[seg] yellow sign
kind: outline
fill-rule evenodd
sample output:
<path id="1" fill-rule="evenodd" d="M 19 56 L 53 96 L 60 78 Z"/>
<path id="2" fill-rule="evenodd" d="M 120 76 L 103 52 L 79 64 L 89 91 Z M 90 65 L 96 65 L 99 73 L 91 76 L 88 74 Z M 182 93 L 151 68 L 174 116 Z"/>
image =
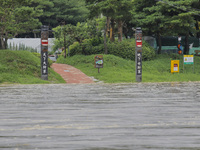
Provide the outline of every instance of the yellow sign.
<path id="1" fill-rule="evenodd" d="M 171 60 L 171 73 L 179 73 L 179 60 Z"/>
<path id="2" fill-rule="evenodd" d="M 194 60 L 193 55 L 184 55 L 184 64 L 193 64 L 194 62 Z"/>

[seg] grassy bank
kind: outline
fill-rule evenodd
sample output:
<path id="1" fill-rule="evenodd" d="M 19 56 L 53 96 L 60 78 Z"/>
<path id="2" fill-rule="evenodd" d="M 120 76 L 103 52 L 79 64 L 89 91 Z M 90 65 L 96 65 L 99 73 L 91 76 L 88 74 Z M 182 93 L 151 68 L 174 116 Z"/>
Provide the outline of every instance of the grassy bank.
<path id="1" fill-rule="evenodd" d="M 3 83 L 12 83 L 29 84 L 48 83 L 65 83 L 63 79 L 56 73 L 50 68 L 49 69 L 49 76 L 48 74 L 49 81 L 45 81 L 40 79 L 41 75 L 40 66 L 40 58 L 29 52 L 25 51 L 16 51 L 4 50 L 0 50 L 0 84 Z"/>
<path id="2" fill-rule="evenodd" d="M 193 73 L 193 65 L 185 65 L 184 67 L 185 69 L 183 74 L 183 56 L 181 55 L 170 54 L 172 55 L 165 54 L 161 54 L 163 55 L 157 55 L 155 59 L 150 61 L 143 61 L 143 66 L 142 81 L 145 82 L 181 82 L 196 81 L 200 81 L 200 57 L 195 57 L 195 73 Z M 92 76 L 101 81 L 103 81 L 106 83 L 110 83 L 135 82 L 135 62 L 130 60 L 122 59 L 122 58 L 111 55 L 104 55 L 104 68 L 100 69 L 100 73 L 98 73 L 98 69 L 94 67 L 94 57 L 95 55 L 86 56 L 80 55 L 76 55 L 74 56 L 69 58 L 63 59 L 65 58 L 61 57 L 56 61 L 59 63 L 65 63 L 73 66 L 79 69 L 89 76 Z M 174 59 L 180 60 L 180 73 L 177 73 L 171 74 L 171 60 L 176 60 Z"/>

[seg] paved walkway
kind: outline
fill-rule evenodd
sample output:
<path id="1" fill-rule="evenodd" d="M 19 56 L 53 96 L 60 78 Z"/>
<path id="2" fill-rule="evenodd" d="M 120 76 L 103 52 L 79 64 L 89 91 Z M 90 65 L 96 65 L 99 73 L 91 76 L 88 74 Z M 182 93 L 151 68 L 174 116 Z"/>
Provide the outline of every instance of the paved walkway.
<path id="1" fill-rule="evenodd" d="M 56 72 L 61 75 L 61 76 L 66 82 L 67 83 L 95 83 L 92 78 L 89 77 L 82 72 L 80 70 L 73 67 L 69 65 L 65 64 L 61 64 L 53 63 L 51 66 L 51 68 L 53 68 L 55 72 Z"/>

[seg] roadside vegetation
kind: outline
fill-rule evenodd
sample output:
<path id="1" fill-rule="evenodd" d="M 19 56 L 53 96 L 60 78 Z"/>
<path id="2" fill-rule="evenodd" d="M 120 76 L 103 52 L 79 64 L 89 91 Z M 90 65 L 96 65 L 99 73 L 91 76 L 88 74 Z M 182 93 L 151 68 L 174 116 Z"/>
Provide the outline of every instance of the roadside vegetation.
<path id="1" fill-rule="evenodd" d="M 104 60 L 104 64 L 103 68 L 100 68 L 100 73 L 98 73 L 98 69 L 94 67 L 94 57 L 97 55 L 91 55 L 87 56 L 81 55 L 75 55 L 75 56 L 67 58 L 61 57 L 56 61 L 59 63 L 63 63 L 71 65 L 79 69 L 89 76 L 94 77 L 94 78 L 104 82 L 105 83 L 131 83 L 136 82 L 135 75 L 135 62 L 131 60 L 121 58 L 117 56 L 111 55 L 103 55 Z M 195 56 L 195 69 L 194 67 L 195 72 L 193 74 L 193 65 L 185 65 L 184 68 L 184 74 L 183 71 L 183 55 L 173 54 L 160 54 L 162 55 L 157 55 L 154 60 L 147 61 L 143 61 L 142 83 L 143 82 L 183 82 L 196 81 L 200 81 L 200 57 Z M 180 72 L 178 73 L 171 74 L 171 60 L 175 60 L 174 59 L 180 60 Z"/>
<path id="2" fill-rule="evenodd" d="M 0 84 L 3 83 L 11 83 L 30 84 L 47 83 L 45 84 L 52 83 L 65 83 L 63 79 L 56 73 L 50 68 L 49 69 L 49 77 L 48 75 L 49 80 L 47 81 L 42 80 L 40 79 L 41 75 L 40 64 L 40 59 L 37 55 L 39 54 L 34 55 L 33 53 L 26 51 L 15 51 L 5 50 L 1 50 L 0 53 Z M 51 61 L 48 62 L 51 64 Z"/>
<path id="3" fill-rule="evenodd" d="M 25 51 L 18 51 L 2 50 L 0 53 L 1 56 L 0 61 L 0 84 L 5 83 L 9 84 L 13 83 L 20 84 L 38 84 L 61 83 L 66 83 L 61 77 L 50 68 L 49 69 L 49 80 L 45 81 L 40 79 L 41 74 L 40 69 L 40 55 L 36 53 L 33 53 Z M 96 54 L 91 55 L 75 55 L 71 57 L 64 58 L 63 56 L 59 56 L 57 63 L 69 64 L 79 69 L 87 75 L 105 83 L 132 83 L 136 82 L 135 75 L 135 62 L 130 59 L 125 59 L 111 54 L 103 55 L 104 60 L 104 64 L 103 68 L 100 68 L 100 73 L 98 73 L 98 69 L 94 67 L 94 58 Z M 161 54 L 156 56 L 152 59 L 143 60 L 142 82 L 179 82 L 200 81 L 199 74 L 200 76 L 200 57 L 195 56 L 194 61 L 194 70 L 192 65 L 184 65 L 184 71 L 183 68 L 183 55 L 173 54 Z M 171 60 L 180 60 L 180 72 L 178 73 L 171 74 Z M 49 66 L 53 62 L 49 59 Z"/>
<path id="4" fill-rule="evenodd" d="M 33 53 L 22 51 L 13 51 L 3 50 L 8 48 L 7 40 L 10 38 L 40 37 L 40 33 L 33 29 L 40 29 L 42 25 L 48 25 L 54 32 L 49 34 L 50 37 L 55 37 L 53 52 L 58 53 L 63 49 L 62 53 L 57 62 L 70 64 L 80 69 L 88 75 L 107 83 L 135 82 L 135 67 L 134 63 L 135 57 L 135 43 L 134 36 L 136 27 L 142 27 L 142 36 L 155 37 L 156 43 L 149 42 L 154 48 L 157 44 L 157 49 L 152 48 L 143 40 L 142 54 L 143 64 L 143 82 L 161 82 L 184 81 L 198 81 L 199 68 L 199 57 L 195 57 L 195 74 L 191 65 L 185 65 L 185 70 L 183 74 L 182 55 L 172 54 L 162 54 L 162 46 L 166 46 L 161 37 L 170 36 L 180 36 L 185 38 L 180 41 L 183 47 L 181 52 L 185 54 L 189 54 L 189 37 L 195 37 L 199 42 L 200 34 L 200 10 L 199 12 L 200 1 L 194 0 L 168 0 L 162 1 L 154 0 L 150 1 L 144 0 L 68 0 L 39 0 L 35 1 L 29 0 L 16 0 L 14 1 L 2 0 L 2 4 L 0 7 L 1 18 L 0 49 L 0 83 L 58 83 L 64 83 L 63 79 L 49 68 L 49 81 L 44 81 L 40 79 L 40 58 L 37 57 L 38 54 L 33 55 Z M 96 68 L 94 68 L 94 56 L 97 54 L 104 54 L 104 67 L 98 74 Z M 180 73 L 170 74 L 170 60 L 175 58 L 180 60 Z M 178 39 L 175 43 L 178 45 Z"/>
<path id="5" fill-rule="evenodd" d="M 80 44 L 76 42 L 72 44 L 69 48 L 70 52 L 70 56 L 79 55 L 88 55 L 99 54 L 103 54 L 104 52 L 104 47 L 103 42 L 100 41 L 102 40 L 97 40 L 94 38 L 95 39 L 91 39 L 85 40 L 80 46 Z M 120 42 L 108 42 L 107 45 L 107 54 L 110 54 L 121 57 L 121 58 L 135 60 L 135 40 L 133 39 L 126 39 Z M 155 50 L 144 41 L 143 42 L 143 48 L 142 46 L 143 58 L 145 60 L 151 60 L 155 58 L 156 54 L 155 55 Z M 68 51 L 67 54 L 68 56 Z M 83 50 L 84 48 L 84 52 Z"/>

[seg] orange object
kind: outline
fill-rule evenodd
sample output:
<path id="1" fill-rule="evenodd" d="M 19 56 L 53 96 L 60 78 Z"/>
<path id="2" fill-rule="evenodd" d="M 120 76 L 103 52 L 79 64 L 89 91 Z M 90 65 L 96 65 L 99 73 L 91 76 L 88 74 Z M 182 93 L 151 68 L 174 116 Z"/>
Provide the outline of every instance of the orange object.
<path id="1" fill-rule="evenodd" d="M 180 50 L 179 49 L 178 54 L 182 54 L 182 51 Z"/>

